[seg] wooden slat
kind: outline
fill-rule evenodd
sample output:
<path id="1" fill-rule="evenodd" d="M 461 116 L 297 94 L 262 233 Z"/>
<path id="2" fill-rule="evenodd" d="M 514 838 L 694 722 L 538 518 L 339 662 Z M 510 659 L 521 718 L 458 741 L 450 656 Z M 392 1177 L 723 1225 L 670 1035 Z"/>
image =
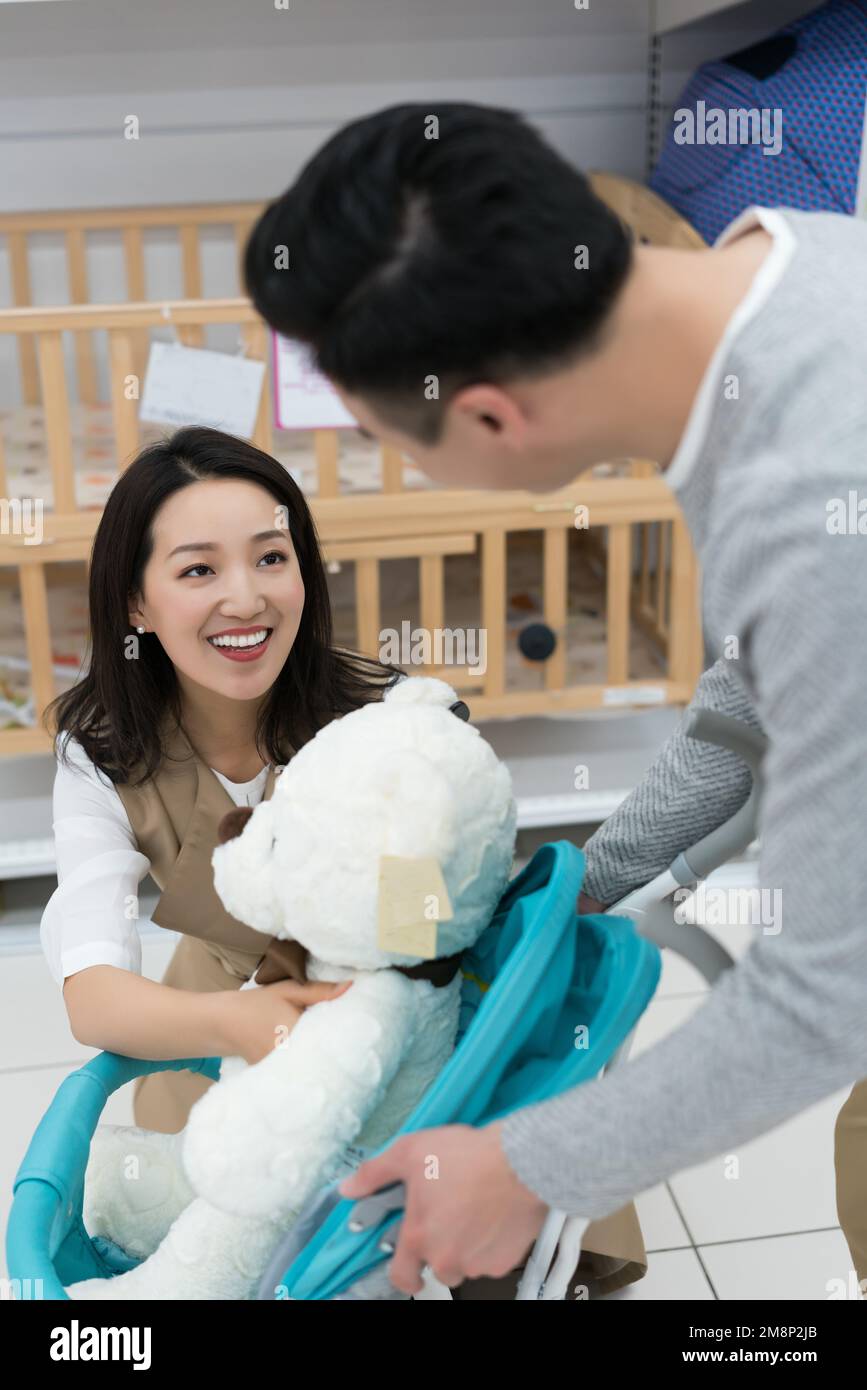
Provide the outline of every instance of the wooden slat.
<path id="1" fill-rule="evenodd" d="M 139 226 L 127 226 L 122 231 L 127 298 L 132 302 L 144 301 L 146 297 L 145 267 L 142 230 Z M 146 329 L 135 333 L 133 340 L 133 349 L 136 373 L 140 378 L 142 391 L 151 337 Z"/>
<path id="2" fill-rule="evenodd" d="M 165 327 L 167 323 L 175 326 L 232 323 L 242 324 L 257 321 L 259 317 L 249 300 L 240 297 L 201 300 L 147 301 L 143 303 L 92 304 L 76 306 L 24 307 L 0 310 L 0 334 L 36 333 L 49 331 L 109 329 L 119 327 Z"/>
<path id="3" fill-rule="evenodd" d="M 37 720 L 55 695 L 45 571 L 43 564 L 31 564 L 20 568 L 19 573 L 21 597 L 28 655 L 31 666 L 31 684 Z"/>
<path id="4" fill-rule="evenodd" d="M 64 230 L 71 226 L 95 230 L 106 230 L 130 227 L 179 227 L 185 225 L 235 225 L 239 223 L 253 223 L 264 209 L 265 204 L 258 201 L 194 204 L 170 204 L 75 210 L 70 209 L 0 213 L 0 233 Z"/>
<path id="5" fill-rule="evenodd" d="M 630 526 L 624 522 L 608 527 L 608 556 L 606 586 L 607 598 L 606 609 L 607 631 L 607 670 L 609 685 L 620 685 L 628 680 L 629 650 L 630 540 Z"/>
<path id="6" fill-rule="evenodd" d="M 71 444 L 69 403 L 61 334 L 57 332 L 46 332 L 38 335 L 38 354 L 45 427 L 53 483 L 55 512 L 68 512 L 76 510 Z"/>
<path id="7" fill-rule="evenodd" d="M 198 226 L 189 223 L 180 228 L 180 239 L 182 255 L 182 277 L 185 299 L 202 299 L 201 257 Z"/>
<path id="8" fill-rule="evenodd" d="M 22 727 L 0 730 L 0 758 L 20 757 L 33 754 L 52 753 L 53 741 L 48 732 L 43 729 Z"/>
<path id="9" fill-rule="evenodd" d="M 610 686 L 587 683 L 557 691 L 540 691 L 518 690 L 505 692 L 497 696 L 489 696 L 483 690 L 470 701 L 472 720 L 531 716 L 548 716 L 555 713 L 611 708 Z M 646 680 L 622 683 L 617 687 L 627 698 L 630 691 L 635 690 L 635 704 L 647 708 L 646 689 L 651 684 L 659 693 L 659 700 L 651 703 L 668 704 L 687 703 L 693 694 L 692 689 L 685 684 L 663 679 L 650 681 Z M 453 672 L 446 672 L 443 676 L 454 686 Z M 625 697 L 625 707 L 632 703 Z"/>
<path id="10" fill-rule="evenodd" d="M 253 226 L 253 221 L 243 220 L 236 223 L 234 229 L 236 252 L 236 289 L 238 293 L 244 293 L 243 260 L 248 239 Z"/>
<path id="11" fill-rule="evenodd" d="M 419 561 L 420 619 L 422 628 L 432 633 L 445 626 L 445 601 L 444 560 L 439 554 L 422 554 Z M 476 537 L 472 534 L 470 551 L 474 552 L 476 548 Z"/>
<path id="12" fill-rule="evenodd" d="M 31 290 L 26 235 L 22 232 L 8 231 L 7 239 L 13 303 L 17 306 L 26 306 L 31 304 Z M 39 388 L 36 349 L 34 339 L 22 335 L 18 342 L 19 364 L 22 400 L 27 405 L 37 404 L 39 399 Z"/>
<path id="13" fill-rule="evenodd" d="M 0 497 L 9 498 L 7 470 L 6 472 L 5 451 L 4 428 L 2 419 L 0 419 Z"/>
<path id="14" fill-rule="evenodd" d="M 267 363 L 268 343 L 268 332 L 264 323 L 260 320 L 254 323 L 242 325 L 240 333 L 241 342 L 247 355 L 253 360 L 265 362 L 266 366 L 252 438 L 252 442 L 260 449 L 269 454 L 273 453 L 273 440 L 271 410 L 271 399 L 268 382 L 268 367 Z"/>
<path id="15" fill-rule="evenodd" d="M 384 446 L 382 450 L 382 492 L 392 493 L 401 491 L 403 487 L 403 462 L 401 453 L 396 449 L 390 446 Z"/>
<path id="16" fill-rule="evenodd" d="M 109 332 L 109 352 L 110 392 L 115 439 L 116 460 L 119 473 L 124 471 L 138 450 L 140 441 L 138 407 L 139 403 L 137 396 L 127 397 L 126 391 L 129 380 L 136 377 L 133 338 L 131 330 L 118 329 Z"/>
<path id="17" fill-rule="evenodd" d="M 42 547 L 50 547 L 50 557 L 52 561 L 57 560 L 77 561 L 81 559 L 87 546 L 92 545 L 92 541 L 58 541 L 53 538 L 44 536 L 39 544 L 28 543 L 28 538 L 16 534 L 16 536 L 0 536 L 0 566 L 39 564 L 44 562 L 46 552 Z M 43 530 L 47 526 L 52 513 L 45 513 L 43 517 Z M 99 513 L 92 513 L 98 518 Z"/>
<path id="18" fill-rule="evenodd" d="M 182 277 L 184 296 L 188 300 L 202 298 L 201 260 L 198 227 L 192 223 L 180 227 L 180 238 L 182 257 Z M 179 339 L 187 346 L 200 347 L 205 342 L 202 327 L 192 325 L 178 328 Z"/>
<path id="19" fill-rule="evenodd" d="M 482 531 L 492 524 L 505 531 L 543 529 L 551 523 L 551 515 L 539 508 L 532 493 L 443 489 L 408 489 L 401 494 L 358 494 L 312 500 L 318 526 L 326 526 L 334 539 L 367 534 L 405 534 L 411 518 L 423 516 L 425 530 L 470 529 Z M 668 519 L 675 515 L 677 504 L 665 484 L 638 481 L 627 486 L 621 481 L 585 484 L 579 500 L 589 505 L 595 526 L 606 526 L 615 522 Z M 557 508 L 562 513 L 575 511 L 572 499 Z"/>
<path id="20" fill-rule="evenodd" d="M 485 675 L 484 690 L 487 696 L 499 696 L 505 688 L 506 574 L 506 532 L 497 526 L 484 531 L 482 537 L 481 603 L 482 625 L 486 635 L 487 670 Z"/>
<path id="21" fill-rule="evenodd" d="M 424 668 L 424 675 L 443 680 L 457 691 L 471 692 L 481 690 L 485 682 L 485 674 L 477 669 L 471 668 L 465 665 L 448 663 L 443 665 L 433 664 Z M 471 714 L 475 713 L 475 702 Z"/>
<path id="22" fill-rule="evenodd" d="M 666 598 L 668 583 L 668 555 L 670 522 L 662 522 L 658 529 L 657 568 L 655 578 L 655 608 L 657 628 L 661 636 L 666 636 L 668 629 L 666 614 Z"/>
<path id="23" fill-rule="evenodd" d="M 140 302 L 146 299 L 144 254 L 142 230 L 139 226 L 128 226 L 123 231 L 123 248 L 127 294 L 130 302 Z"/>
<path id="24" fill-rule="evenodd" d="M 378 657 L 380 648 L 379 635 L 381 627 L 380 606 L 379 563 L 377 559 L 367 558 L 356 562 L 355 570 L 356 580 L 356 625 L 358 648 L 362 653 Z"/>
<path id="25" fill-rule="evenodd" d="M 651 523 L 641 523 L 639 528 L 640 534 L 640 571 L 638 589 L 638 601 L 642 612 L 650 606 L 650 537 Z"/>
<path id="26" fill-rule="evenodd" d="M 86 246 L 84 230 L 78 226 L 67 230 L 65 238 L 70 301 L 74 304 L 86 304 L 89 300 L 89 292 L 86 259 Z M 91 332 L 81 332 L 74 335 L 74 345 L 78 390 L 78 400 L 83 404 L 96 404 L 98 398 L 97 379 Z"/>
<path id="27" fill-rule="evenodd" d="M 474 553 L 476 548 L 476 538 L 474 533 L 461 533 L 452 535 L 421 536 L 323 543 L 321 550 L 325 561 L 349 562 L 366 558 L 390 559 L 397 558 L 413 558 L 439 560 L 445 555 Z"/>
<path id="28" fill-rule="evenodd" d="M 566 684 L 567 672 L 568 550 L 567 546 L 568 532 L 562 527 L 548 527 L 544 533 L 543 583 L 545 621 L 555 634 L 556 644 L 553 652 L 544 664 L 546 689 L 561 688 Z"/>
<path id="29" fill-rule="evenodd" d="M 503 530 L 545 529 L 551 518 L 536 511 L 533 494 L 439 489 L 413 489 L 397 495 L 355 494 L 322 499 L 313 497 L 310 504 L 321 540 L 333 541 L 424 534 L 437 535 L 469 530 L 480 532 L 492 525 Z M 663 484 L 645 491 L 651 485 L 638 482 L 627 486 L 620 483 L 600 483 L 590 496 L 588 485 L 583 500 L 589 503 L 595 524 L 600 525 L 672 517 L 680 514 L 670 490 Z M 63 539 L 93 537 L 99 517 L 93 512 L 85 512 L 70 516 L 45 515 L 46 534 Z"/>
<path id="30" fill-rule="evenodd" d="M 339 492 L 338 469 L 338 436 L 336 430 L 314 430 L 314 447 L 318 476 L 318 498 L 336 498 Z"/>
<path id="31" fill-rule="evenodd" d="M 701 673 L 703 662 L 703 645 L 701 628 L 699 596 L 700 592 L 699 565 L 685 521 L 681 516 L 672 523 L 672 548 L 670 590 L 670 613 L 668 655 L 668 671 L 670 679 L 694 687 Z"/>

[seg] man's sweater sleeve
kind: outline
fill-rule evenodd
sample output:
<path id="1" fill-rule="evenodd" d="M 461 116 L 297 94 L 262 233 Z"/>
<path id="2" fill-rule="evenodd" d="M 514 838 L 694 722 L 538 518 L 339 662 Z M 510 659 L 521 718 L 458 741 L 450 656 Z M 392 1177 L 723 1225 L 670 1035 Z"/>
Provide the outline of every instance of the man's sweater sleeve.
<path id="1" fill-rule="evenodd" d="M 784 462 L 752 458 L 755 486 L 741 472 L 738 492 L 707 542 L 718 547 L 705 598 L 725 632 L 738 635 L 756 694 L 756 708 L 769 741 L 760 818 L 762 890 L 779 893 L 773 929 L 756 926 L 753 945 L 684 1025 L 629 1063 L 553 1099 L 512 1112 L 501 1123 L 504 1154 L 519 1179 L 550 1206 L 590 1219 L 602 1217 L 661 1180 L 756 1137 L 833 1092 L 867 1075 L 867 859 L 862 814 L 867 800 L 867 735 L 864 644 L 854 640 L 867 613 L 867 572 L 861 535 L 826 536 L 824 496 L 804 495 L 804 471 L 787 471 Z"/>
<path id="2" fill-rule="evenodd" d="M 756 712 L 730 661 L 721 658 L 701 675 L 689 707 L 641 781 L 614 812 L 587 841 L 584 847 L 586 865 L 584 891 L 607 906 L 665 870 L 676 856 L 734 814 L 748 797 L 752 781 L 748 768 L 734 752 L 689 737 L 684 731 L 688 715 L 697 708 L 708 708 L 732 716 L 756 728 L 760 727 Z"/>

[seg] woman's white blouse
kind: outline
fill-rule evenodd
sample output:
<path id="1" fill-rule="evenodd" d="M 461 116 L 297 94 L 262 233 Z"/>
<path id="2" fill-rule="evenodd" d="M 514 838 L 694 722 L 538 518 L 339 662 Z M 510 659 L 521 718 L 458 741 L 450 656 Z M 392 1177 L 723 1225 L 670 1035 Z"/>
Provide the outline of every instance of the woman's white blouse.
<path id="1" fill-rule="evenodd" d="M 141 942 L 137 926 L 138 885 L 150 869 L 150 860 L 139 851 L 124 805 L 113 783 L 91 763 L 79 742 L 70 738 L 67 743 L 71 767 L 58 759 L 53 790 L 53 816 L 58 884 L 41 917 L 40 938 L 51 974 L 61 989 L 66 976 L 93 965 L 106 964 L 141 973 Z M 246 783 L 233 783 L 214 769 L 216 775 L 236 805 L 255 806 L 263 797 L 268 766 Z"/>

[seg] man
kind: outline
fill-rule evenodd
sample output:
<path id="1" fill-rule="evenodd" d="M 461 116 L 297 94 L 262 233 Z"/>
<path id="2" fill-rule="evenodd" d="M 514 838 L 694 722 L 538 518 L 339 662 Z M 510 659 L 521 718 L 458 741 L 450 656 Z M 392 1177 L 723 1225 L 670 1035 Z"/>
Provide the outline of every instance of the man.
<path id="1" fill-rule="evenodd" d="M 867 777 L 866 662 L 859 628 L 867 609 L 867 561 L 853 492 L 867 469 L 867 225 L 839 215 L 750 208 L 705 252 L 637 246 L 580 175 L 517 114 L 470 104 L 396 106 L 354 122 L 331 138 L 254 228 L 244 260 L 248 287 L 256 307 L 277 330 L 306 342 L 363 430 L 400 449 L 440 483 L 543 491 L 568 484 L 583 468 L 611 457 L 654 457 L 680 501 L 702 565 L 704 639 L 716 661 L 700 680 L 694 699 L 746 719 L 767 733 L 760 883 L 781 892 L 782 929 L 763 933 L 686 1024 L 623 1069 L 480 1129 L 452 1125 L 401 1139 L 341 1185 L 354 1198 L 400 1179 L 409 1196 L 390 1278 L 399 1289 L 417 1292 L 424 1263 L 446 1284 L 512 1270 L 537 1235 L 548 1206 L 597 1219 L 676 1171 L 737 1147 L 867 1073 L 867 864 L 861 824 Z M 686 740 L 680 728 L 635 793 L 587 845 L 587 892 L 607 904 L 650 876 L 743 802 L 749 779 L 733 755 Z M 865 1099 L 856 1086 L 837 1126 L 838 1206 L 860 1278 L 867 1277 L 867 1159 Z M 425 1181 L 423 1155 L 438 1153 L 440 1180 Z"/>

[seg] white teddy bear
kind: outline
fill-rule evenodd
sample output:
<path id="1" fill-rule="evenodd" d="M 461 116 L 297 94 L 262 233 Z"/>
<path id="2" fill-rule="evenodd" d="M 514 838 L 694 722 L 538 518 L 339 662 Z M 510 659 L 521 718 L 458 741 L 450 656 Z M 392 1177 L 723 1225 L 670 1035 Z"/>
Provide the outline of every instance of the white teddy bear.
<path id="1" fill-rule="evenodd" d="M 443 681 L 410 676 L 385 693 L 385 697 L 328 724 L 289 761 L 270 799 L 255 808 L 240 835 L 213 850 L 216 892 L 230 913 L 268 936 L 297 940 L 307 951 L 307 979 L 355 982 L 343 995 L 305 1010 L 285 1040 L 254 1067 L 239 1057 L 223 1060 L 220 1080 L 193 1106 L 186 1129 L 177 1135 L 156 1134 L 135 1127 L 101 1126 L 94 1136 L 86 1177 L 84 1219 L 90 1235 L 105 1235 L 144 1262 L 123 1275 L 79 1282 L 66 1290 L 72 1299 L 252 1299 L 274 1250 L 309 1197 L 359 1161 L 359 1151 L 378 1150 L 398 1131 L 454 1050 L 462 980 L 459 968 L 445 986 L 395 969 L 453 955 L 474 944 L 489 922 L 509 879 L 515 847 L 516 811 L 509 773 L 475 728 L 456 715 L 457 693 Z"/>

